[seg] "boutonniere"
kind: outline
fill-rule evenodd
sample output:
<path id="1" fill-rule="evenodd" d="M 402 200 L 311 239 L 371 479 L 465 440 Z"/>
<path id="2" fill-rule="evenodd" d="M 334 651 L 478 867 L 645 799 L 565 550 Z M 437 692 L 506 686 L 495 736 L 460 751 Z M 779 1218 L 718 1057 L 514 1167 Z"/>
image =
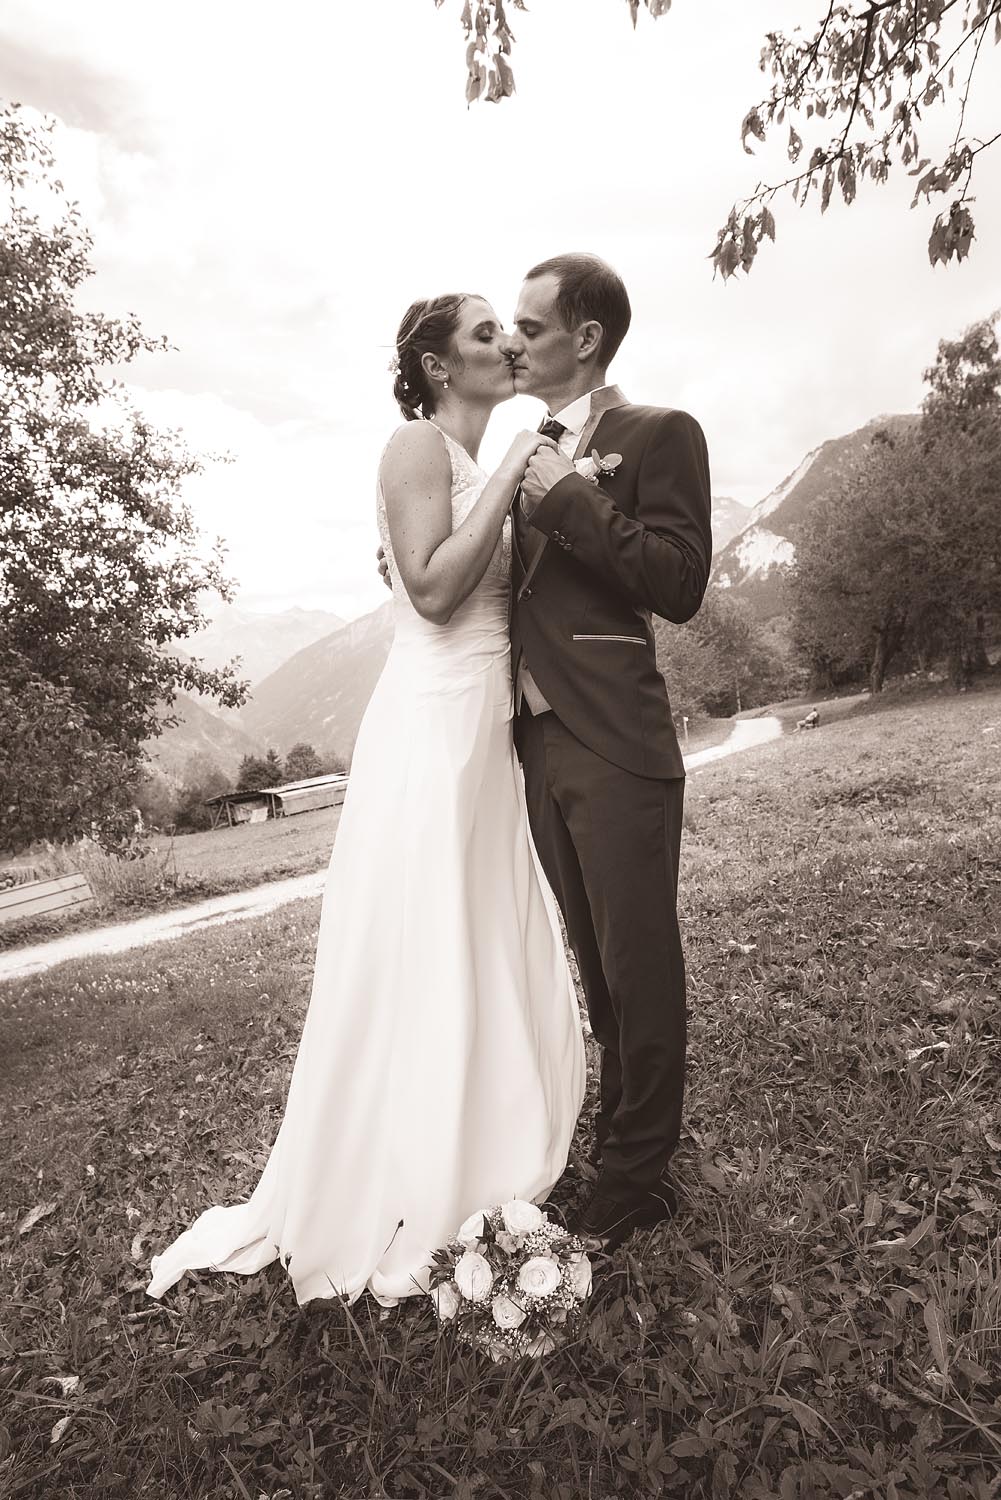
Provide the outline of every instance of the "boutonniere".
<path id="1" fill-rule="evenodd" d="M 612 477 L 622 461 L 622 455 L 617 453 L 611 453 L 602 458 L 596 450 L 592 450 L 591 455 L 575 461 L 574 467 L 577 473 L 587 480 L 597 485 L 602 477 Z"/>

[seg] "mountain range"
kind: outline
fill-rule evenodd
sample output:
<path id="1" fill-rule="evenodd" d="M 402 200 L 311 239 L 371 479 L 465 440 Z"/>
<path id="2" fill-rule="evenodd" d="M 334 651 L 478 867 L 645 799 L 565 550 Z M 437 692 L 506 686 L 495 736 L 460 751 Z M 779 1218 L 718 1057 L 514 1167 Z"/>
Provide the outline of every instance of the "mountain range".
<path id="1" fill-rule="evenodd" d="M 207 626 L 178 644 L 187 655 L 203 660 L 209 668 L 219 668 L 237 656 L 243 659 L 238 674 L 255 683 L 268 676 L 296 652 L 340 628 L 345 622 L 338 616 L 328 611 L 293 607 L 278 613 L 255 612 L 234 604 L 225 604 L 216 612 Z"/>
<path id="2" fill-rule="evenodd" d="M 246 705 L 239 712 L 218 712 L 185 695 L 178 702 L 184 721 L 150 747 L 164 767 L 180 767 L 189 754 L 204 750 L 227 772 L 234 771 L 241 756 L 273 746 L 284 755 L 296 741 L 308 741 L 322 754 L 350 755 L 362 715 L 388 653 L 392 632 L 392 606 L 391 601 L 347 625 L 328 612 L 293 609 L 270 616 L 227 605 L 204 631 L 184 642 L 184 649 L 214 667 L 239 654 L 254 688 Z M 712 507 L 714 554 L 711 581 L 736 592 L 761 620 L 777 620 L 783 611 L 782 571 L 795 558 L 795 533 L 861 458 L 877 430 L 912 423 L 916 417 L 887 416 L 818 446 L 767 496 L 750 510 L 729 497 L 714 497 Z"/>
<path id="3" fill-rule="evenodd" d="M 745 505 L 729 497 L 713 497 L 711 511 L 711 524 L 714 556 L 749 522 L 750 509 Z"/>
<path id="4" fill-rule="evenodd" d="M 238 675 L 254 683 L 265 677 L 304 647 L 344 626 L 344 621 L 332 612 L 294 607 L 279 613 L 258 612 L 233 604 L 222 604 L 202 630 L 172 645 L 178 655 L 199 659 L 210 669 L 218 668 L 239 657 Z M 210 706 L 210 700 L 179 692 L 169 713 L 179 721 L 146 745 L 153 760 L 172 781 L 180 781 L 186 764 L 193 755 L 204 754 L 228 775 L 234 776 L 243 755 L 261 753 L 261 744 L 243 722 L 241 712 Z"/>
<path id="5" fill-rule="evenodd" d="M 260 753 L 260 746 L 241 725 L 239 716 L 210 706 L 210 701 L 184 692 L 179 692 L 169 713 L 178 718 L 178 723 L 162 732 L 156 739 L 147 742 L 146 748 L 156 764 L 172 782 L 181 783 L 188 760 L 195 755 L 204 755 L 228 776 L 234 776 L 243 755 Z"/>
<path id="6" fill-rule="evenodd" d="M 296 741 L 308 741 L 322 754 L 333 752 L 350 756 L 362 715 L 386 659 L 392 635 L 392 600 L 299 651 L 254 688 L 253 697 L 241 712 L 241 725 L 256 740 L 285 753 Z"/>

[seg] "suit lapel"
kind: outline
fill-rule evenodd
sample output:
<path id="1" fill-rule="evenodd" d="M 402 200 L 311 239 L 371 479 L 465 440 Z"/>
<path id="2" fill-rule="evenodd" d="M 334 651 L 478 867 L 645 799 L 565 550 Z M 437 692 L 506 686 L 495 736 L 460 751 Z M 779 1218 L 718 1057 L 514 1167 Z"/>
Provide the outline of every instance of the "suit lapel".
<path id="1" fill-rule="evenodd" d="M 590 412 L 574 453 L 574 463 L 589 453 L 591 444 L 606 412 L 616 407 L 628 404 L 626 398 L 617 386 L 608 386 L 592 394 Z M 523 554 L 519 545 L 519 557 L 524 573 L 517 595 L 519 601 L 535 574 L 550 538 L 546 534 L 529 527 L 529 538 Z"/>

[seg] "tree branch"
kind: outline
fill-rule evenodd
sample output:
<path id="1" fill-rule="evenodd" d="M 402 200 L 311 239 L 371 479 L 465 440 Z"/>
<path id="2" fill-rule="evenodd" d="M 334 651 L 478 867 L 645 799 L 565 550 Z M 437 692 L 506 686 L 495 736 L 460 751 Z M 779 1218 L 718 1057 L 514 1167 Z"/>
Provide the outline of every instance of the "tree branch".
<path id="1" fill-rule="evenodd" d="M 866 20 L 866 28 L 863 40 L 862 50 L 855 89 L 848 118 L 842 136 L 838 156 L 843 156 L 849 132 L 857 110 L 863 84 L 876 11 L 871 9 Z M 890 0 L 884 0 L 884 9 L 886 4 Z"/>

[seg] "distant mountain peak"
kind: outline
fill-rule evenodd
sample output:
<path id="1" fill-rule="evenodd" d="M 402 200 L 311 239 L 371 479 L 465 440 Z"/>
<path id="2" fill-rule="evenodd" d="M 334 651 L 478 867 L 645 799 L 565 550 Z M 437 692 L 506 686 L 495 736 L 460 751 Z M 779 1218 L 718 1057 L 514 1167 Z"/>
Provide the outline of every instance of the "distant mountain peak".
<path id="1" fill-rule="evenodd" d="M 751 512 L 749 508 L 729 496 L 713 496 L 711 507 L 711 524 L 714 554 L 719 552 L 737 534 L 750 522 Z"/>
<path id="2" fill-rule="evenodd" d="M 917 416 L 888 414 L 875 418 L 849 434 L 826 440 L 805 455 L 798 465 L 762 500 L 749 511 L 746 525 L 714 554 L 712 581 L 723 587 L 736 589 L 761 618 L 771 618 L 784 611 L 784 602 L 779 582 L 783 569 L 795 560 L 795 531 L 808 525 L 817 508 L 843 483 L 851 468 L 861 460 L 877 431 L 889 427 L 909 425 L 918 420 Z"/>
<path id="3" fill-rule="evenodd" d="M 255 686 L 250 700 L 241 712 L 241 724 L 251 736 L 286 751 L 298 739 L 312 744 L 322 753 L 350 754 L 362 715 L 386 659 L 393 634 L 393 601 L 388 598 L 385 604 L 304 647 Z"/>
<path id="4" fill-rule="evenodd" d="M 221 605 L 203 629 L 178 644 L 186 654 L 202 659 L 211 668 L 218 668 L 237 657 L 241 658 L 240 674 L 256 682 L 269 675 L 300 650 L 343 626 L 344 620 L 329 611 L 306 609 L 298 605 L 273 613 L 251 610 L 236 602 Z"/>

